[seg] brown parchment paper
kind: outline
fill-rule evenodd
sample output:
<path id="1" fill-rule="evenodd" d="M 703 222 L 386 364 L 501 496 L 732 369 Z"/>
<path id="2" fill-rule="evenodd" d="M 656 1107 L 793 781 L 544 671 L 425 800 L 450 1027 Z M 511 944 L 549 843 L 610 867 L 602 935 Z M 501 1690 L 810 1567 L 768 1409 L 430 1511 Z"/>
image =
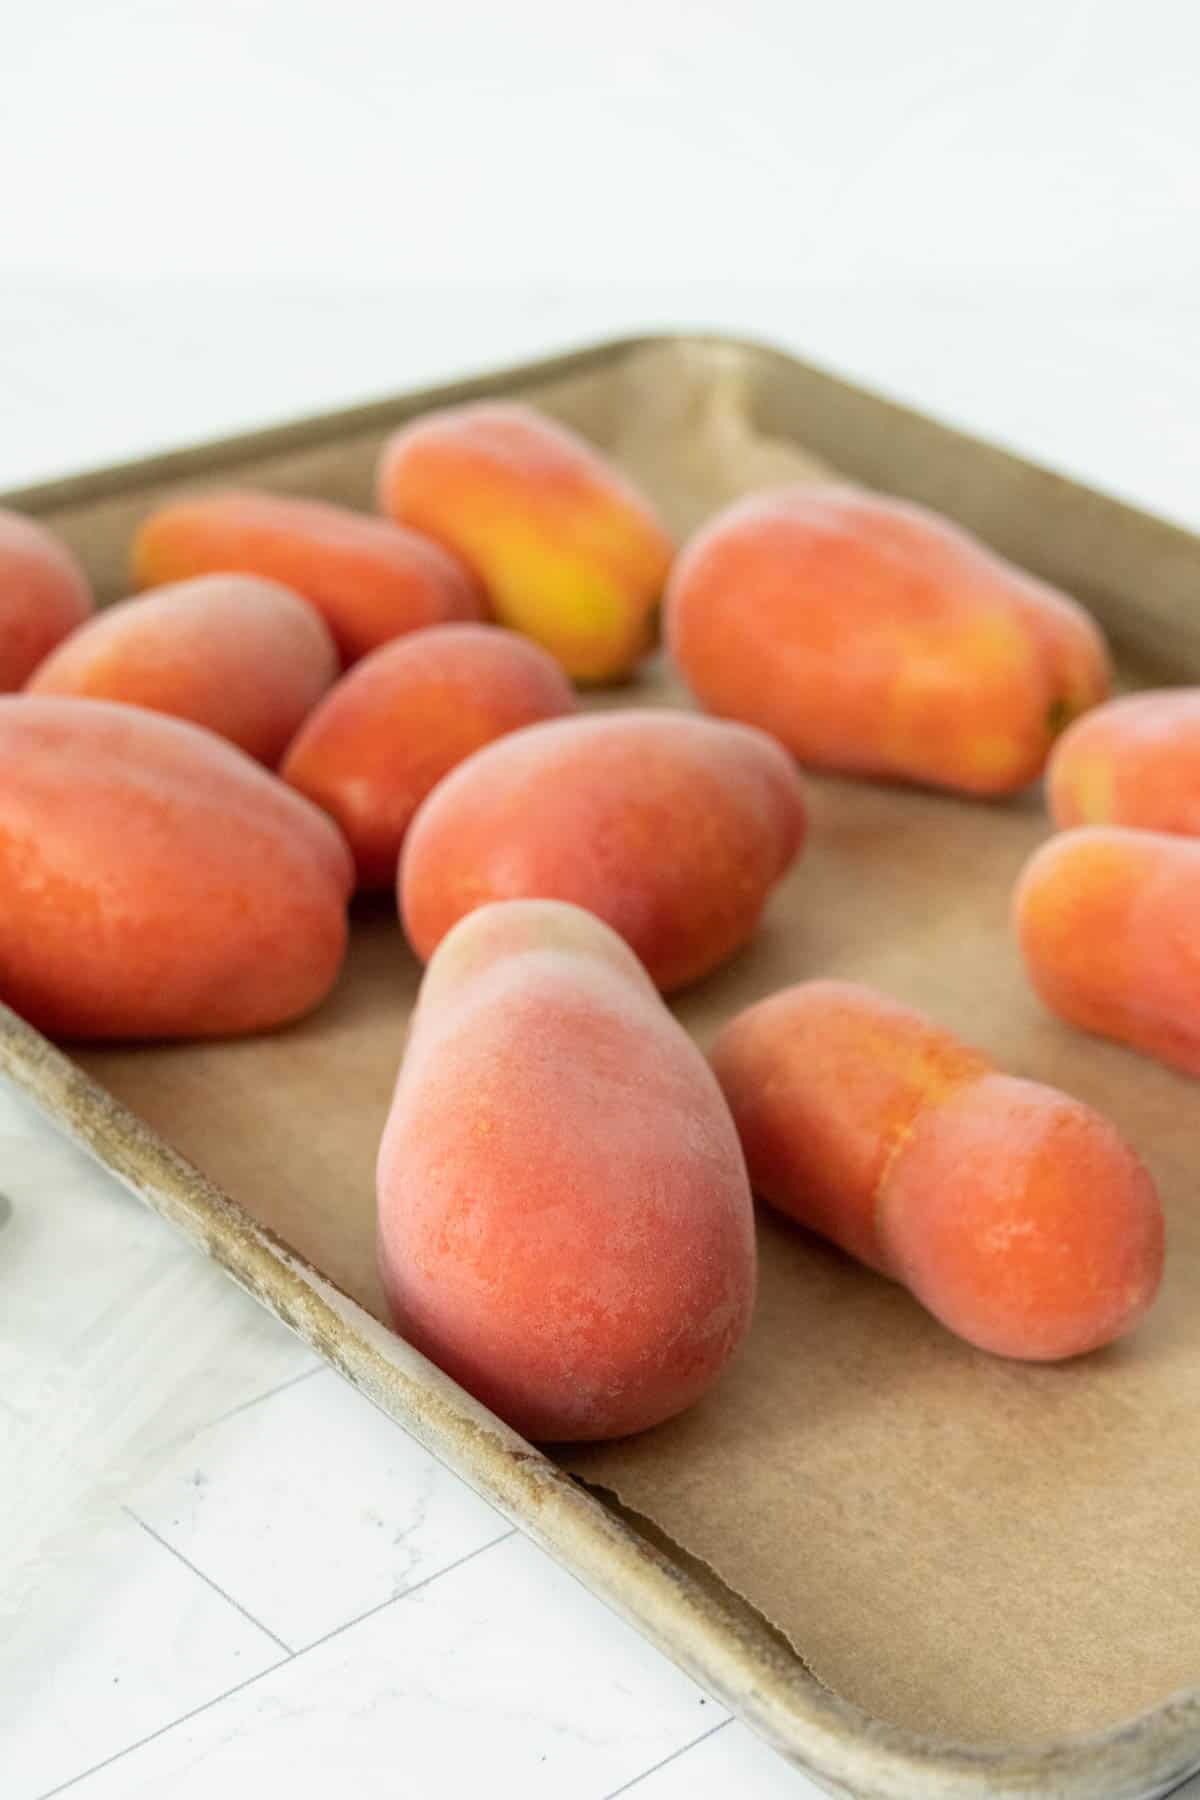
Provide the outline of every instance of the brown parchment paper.
<path id="1" fill-rule="evenodd" d="M 751 1337 L 714 1393 L 683 1418 L 633 1441 L 564 1453 L 565 1465 L 653 1522 L 777 1624 L 821 1681 L 882 1719 L 970 1742 L 1027 1740 L 1115 1722 L 1200 1679 L 1200 1088 L 1126 1051 L 1078 1036 L 1044 1015 L 1028 991 L 1007 931 L 1008 898 L 1017 869 L 1047 830 L 1037 796 L 989 806 L 862 783 L 814 779 L 811 847 L 772 900 L 760 936 L 734 963 L 680 999 L 676 1011 L 703 1044 L 734 1010 L 789 981 L 829 972 L 865 980 L 926 1009 L 1014 1071 L 1063 1085 L 1109 1113 L 1143 1153 L 1160 1183 L 1171 1234 L 1166 1288 L 1151 1319 L 1129 1343 L 1061 1368 L 1029 1368 L 988 1358 L 954 1341 L 899 1290 L 771 1216 L 760 1218 L 761 1296 Z M 335 996 L 314 1018 L 275 1036 L 235 1043 L 89 1051 L 77 1059 L 246 1208 L 373 1311 L 381 1310 L 373 1259 L 373 1162 L 419 974 L 385 906 L 359 912 L 351 957 Z M 750 365 L 735 346 L 655 350 L 537 392 L 536 398 L 618 453 L 683 531 L 736 491 L 821 472 L 818 461 L 750 427 Z M 377 432 L 236 470 L 238 478 L 367 503 Z M 124 538 L 151 494 L 63 514 L 63 527 L 115 595 Z M 682 704 L 660 667 L 620 703 Z M 1160 655 L 1170 630 L 1158 619 L 1154 648 Z"/>

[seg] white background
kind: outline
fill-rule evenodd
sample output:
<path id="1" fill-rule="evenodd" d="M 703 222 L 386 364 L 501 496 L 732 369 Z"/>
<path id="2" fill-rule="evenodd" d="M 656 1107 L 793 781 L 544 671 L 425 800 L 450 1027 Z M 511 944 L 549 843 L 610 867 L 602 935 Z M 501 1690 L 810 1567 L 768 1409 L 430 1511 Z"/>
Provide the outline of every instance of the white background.
<path id="1" fill-rule="evenodd" d="M 0 482 L 11 483 L 633 327 L 708 324 L 766 334 L 1187 520 L 1197 518 L 1197 324 L 1200 317 L 1200 11 L 1191 0 L 907 0 L 606 0 L 290 0 L 0 0 Z"/>
<path id="2" fill-rule="evenodd" d="M 390 0 L 207 0 L 0 0 L 0 484 L 15 484 L 632 329 L 703 325 L 761 334 L 1195 526 L 1200 523 L 1200 13 L 1191 0 L 804 5 L 801 0 Z M 289 1788 L 437 1800 L 486 1787 L 495 1794 L 780 1797 L 812 1792 L 547 1564 L 228 1287 L 15 1106 L 5 1106 L 0 1138 L 13 1215 L 0 1236 L 0 1426 L 29 1487 L 7 1559 L 16 1584 L 21 1546 L 57 1532 L 21 1679 L 0 1683 L 0 1786 L 8 1800 L 30 1800 L 77 1778 L 79 1799 Z M 56 1460 L 53 1494 L 28 1483 L 49 1438 Z"/>

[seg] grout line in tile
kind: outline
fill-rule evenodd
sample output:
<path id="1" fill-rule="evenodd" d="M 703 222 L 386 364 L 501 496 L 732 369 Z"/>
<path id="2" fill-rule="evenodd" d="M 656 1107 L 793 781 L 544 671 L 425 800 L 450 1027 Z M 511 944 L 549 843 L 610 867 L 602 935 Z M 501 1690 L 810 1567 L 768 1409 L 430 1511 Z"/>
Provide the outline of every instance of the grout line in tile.
<path id="1" fill-rule="evenodd" d="M 314 1649 L 347 1631 L 390 1606 L 396 1604 L 517 1534 L 517 1527 L 510 1526 L 496 1537 L 410 1587 L 402 1590 L 294 1652 L 185 1713 L 167 1722 L 152 1732 L 39 1796 L 37 1800 L 51 1800 L 93 1775 L 179 1726 L 192 1720 L 252 1686 L 269 1675 L 301 1659 Z M 137 1522 L 150 1532 L 139 1518 Z"/>
<path id="2" fill-rule="evenodd" d="M 155 1454 L 180 1447 L 191 1439 L 262 1403 L 275 1397 L 283 1392 L 328 1370 L 329 1365 L 321 1361 L 314 1367 L 306 1369 L 288 1378 L 277 1385 L 247 1399 L 197 1426 L 165 1440 L 156 1447 Z"/>
<path id="3" fill-rule="evenodd" d="M 37 1800 L 51 1800 L 165 1734 L 177 1726 L 187 1722 L 248 1688 L 268 1674 L 287 1665 L 293 1658 L 289 1656 L 247 1678 L 187 1712 L 169 1721 L 148 1734 L 40 1795 Z"/>
<path id="4" fill-rule="evenodd" d="M 631 1791 L 651 1776 L 689 1752 L 733 1723 L 733 1717 L 729 1716 L 712 1726 L 687 1743 L 681 1746 L 604 1797 L 604 1800 L 615 1800 Z"/>
<path id="5" fill-rule="evenodd" d="M 403 1589 L 302 1647 L 294 1654 L 299 1657 L 337 1637 L 367 1619 L 416 1593 L 487 1551 L 517 1534 L 517 1527 L 509 1526 L 496 1536 L 411 1586 Z"/>
<path id="6" fill-rule="evenodd" d="M 303 1370 L 259 1394 L 251 1397 L 213 1419 L 210 1423 L 213 1427 L 264 1402 L 293 1387 L 329 1371 L 329 1364 L 319 1359 L 314 1366 Z"/>
<path id="7" fill-rule="evenodd" d="M 149 1536 L 181 1564 L 197 1577 L 244 1618 L 267 1636 L 290 1658 L 296 1653 L 290 1646 L 196 1565 L 187 1558 L 156 1530 L 148 1524 L 127 1504 L 122 1510 Z"/>

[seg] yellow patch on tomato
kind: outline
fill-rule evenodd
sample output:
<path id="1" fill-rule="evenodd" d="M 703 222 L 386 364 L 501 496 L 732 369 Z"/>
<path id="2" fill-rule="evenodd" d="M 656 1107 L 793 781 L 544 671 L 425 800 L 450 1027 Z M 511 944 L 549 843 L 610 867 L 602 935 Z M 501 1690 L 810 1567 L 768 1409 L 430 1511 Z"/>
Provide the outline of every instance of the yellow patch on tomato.
<path id="1" fill-rule="evenodd" d="M 1078 759 L 1071 775 L 1071 784 L 1080 822 L 1086 824 L 1106 823 L 1111 819 L 1113 808 L 1113 784 L 1111 766 L 1107 758 L 1094 756 Z"/>

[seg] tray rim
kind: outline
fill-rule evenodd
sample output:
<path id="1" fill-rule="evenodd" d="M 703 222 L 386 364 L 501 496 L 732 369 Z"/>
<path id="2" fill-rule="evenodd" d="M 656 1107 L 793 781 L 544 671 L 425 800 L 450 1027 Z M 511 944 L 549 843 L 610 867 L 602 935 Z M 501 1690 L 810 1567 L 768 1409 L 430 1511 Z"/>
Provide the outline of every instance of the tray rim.
<path id="1" fill-rule="evenodd" d="M 864 383 L 769 339 L 718 330 L 646 330 L 597 340 L 413 388 L 402 388 L 347 406 L 299 415 L 269 424 L 90 467 L 0 491 L 0 506 L 35 514 L 119 496 L 133 485 L 188 478 L 268 455 L 316 448 L 345 436 L 389 427 L 403 417 L 435 407 L 507 393 L 513 386 L 551 382 L 617 365 L 638 352 L 665 347 L 726 350 L 783 362 L 900 419 L 934 429 L 946 439 L 963 443 L 1132 521 L 1137 521 L 1200 557 L 1200 530 L 1071 476 L 1051 465 Z"/>
<path id="2" fill-rule="evenodd" d="M 772 1745 L 786 1759 L 836 1790 L 888 1800 L 1010 1800 L 1039 1795 L 1071 1800 L 1156 1800 L 1200 1768 L 1200 1686 L 1185 1689 L 1135 1717 L 1099 1731 L 1021 1745 L 962 1745 L 887 1724 L 826 1689 L 766 1625 L 748 1634 L 734 1610 L 545 1455 L 525 1441 L 266 1229 L 38 1032 L 0 1003 L 0 1070 L 58 1128 L 225 1269 L 226 1273 Z M 717 347 L 790 363 L 880 406 L 1062 483 L 1082 496 L 1169 533 L 1200 555 L 1200 536 L 820 367 L 772 343 L 720 332 L 648 332 L 615 338 L 331 411 L 121 462 L 0 494 L 0 504 L 35 515 L 115 497 L 139 486 L 178 480 L 388 427 L 405 414 L 606 368 L 654 346 Z"/>

